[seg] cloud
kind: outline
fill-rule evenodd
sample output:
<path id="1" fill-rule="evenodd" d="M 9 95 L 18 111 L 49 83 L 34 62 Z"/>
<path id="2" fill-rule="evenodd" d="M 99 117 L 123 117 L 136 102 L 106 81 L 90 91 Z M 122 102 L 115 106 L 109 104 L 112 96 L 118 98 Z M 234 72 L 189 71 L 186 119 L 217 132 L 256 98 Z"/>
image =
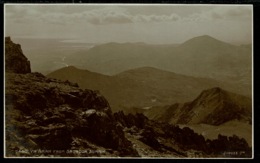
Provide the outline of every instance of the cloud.
<path id="1" fill-rule="evenodd" d="M 133 21 L 136 22 L 166 22 L 173 21 L 177 21 L 181 18 L 178 15 L 173 13 L 174 14 L 168 15 L 135 15 L 137 16 L 133 17 Z"/>
<path id="2" fill-rule="evenodd" d="M 221 21 L 219 20 L 226 21 L 250 21 L 252 17 L 252 11 L 250 7 L 251 6 L 217 6 L 213 7 L 209 10 L 205 10 L 198 13 L 194 13 L 182 18 L 183 21 L 189 22 L 204 22 Z"/>
<path id="3" fill-rule="evenodd" d="M 79 17 L 79 21 L 81 19 L 85 20 L 90 23 L 96 25 L 113 24 L 118 24 L 133 23 L 132 18 L 132 16 L 125 12 L 119 11 L 110 10 L 106 9 L 102 9 L 104 10 L 99 10 L 87 11 L 82 13 L 80 19 Z"/>
<path id="4" fill-rule="evenodd" d="M 137 23 L 165 22 L 184 21 L 195 21 L 200 22 L 204 21 L 227 20 L 247 20 L 251 18 L 251 10 L 250 6 L 230 6 L 226 5 L 218 6 L 220 5 L 215 6 L 200 8 L 183 7 L 183 9 L 189 8 L 187 11 L 193 10 L 187 15 L 182 15 L 182 17 L 178 14 L 167 10 L 167 13 L 157 12 L 153 12 L 146 13 L 142 12 L 131 12 L 134 6 L 127 8 L 127 7 L 108 5 L 110 6 L 102 5 L 104 6 L 94 5 L 50 5 L 6 5 L 6 17 L 9 21 L 13 21 L 17 23 L 41 23 L 62 25 L 74 23 L 88 23 L 94 25 L 122 24 Z M 148 10 L 150 7 L 144 7 L 142 8 Z M 173 7 L 172 9 L 177 9 Z"/>
<path id="5" fill-rule="evenodd" d="M 233 18 L 250 18 L 252 15 L 250 7 L 238 7 L 234 8 L 230 9 L 232 10 L 227 10 L 225 13 L 226 17 Z"/>
<path id="6" fill-rule="evenodd" d="M 147 15 L 139 14 L 133 15 L 128 12 L 126 8 L 122 8 L 114 6 L 109 6 L 101 8 L 94 9 L 90 9 L 87 6 L 85 10 L 80 6 L 80 10 L 76 13 L 75 6 L 71 8 L 67 6 L 64 6 L 62 11 L 62 6 L 47 6 L 25 6 L 27 5 L 19 6 L 13 5 L 6 7 L 6 17 L 9 21 L 13 21 L 17 23 L 40 23 L 38 22 L 45 23 L 58 24 L 63 25 L 73 23 L 89 23 L 93 25 L 121 24 L 134 23 L 142 23 L 157 22 L 176 21 L 180 19 L 178 15 L 173 13 L 168 15 L 157 15 L 155 14 L 151 15 Z"/>
<path id="7" fill-rule="evenodd" d="M 76 16 L 78 20 L 82 20 L 95 25 L 117 24 L 135 23 L 139 23 L 160 22 L 171 21 L 175 21 L 179 20 L 179 16 L 175 14 L 167 15 L 141 15 L 143 14 L 132 15 L 126 10 L 116 10 L 112 8 L 103 8 L 105 9 L 100 9 L 82 12 L 83 13 L 77 13 L 78 16 Z"/>
<path id="8" fill-rule="evenodd" d="M 5 21 L 5 33 L 11 35 L 19 37 L 54 38 L 86 38 L 93 42 L 103 42 L 116 41 L 114 42 L 136 41 L 166 43 L 178 41 L 180 42 L 195 36 L 206 34 L 214 36 L 219 39 L 228 40 L 232 39 L 243 40 L 251 38 L 251 23 L 247 20 L 252 20 L 251 10 L 250 7 L 220 5 L 201 6 L 197 7 L 193 6 L 149 6 L 135 6 L 129 7 L 125 6 L 103 5 L 95 5 L 91 6 L 87 5 L 36 5 L 6 5 Z"/>

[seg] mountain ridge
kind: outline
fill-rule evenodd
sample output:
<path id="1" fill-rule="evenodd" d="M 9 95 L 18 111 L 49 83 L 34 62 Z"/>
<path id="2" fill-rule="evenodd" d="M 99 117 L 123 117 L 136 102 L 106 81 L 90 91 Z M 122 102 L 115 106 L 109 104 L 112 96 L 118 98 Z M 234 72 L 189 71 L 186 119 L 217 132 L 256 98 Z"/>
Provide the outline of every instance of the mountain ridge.
<path id="1" fill-rule="evenodd" d="M 216 39 L 210 36 L 200 36 L 188 40 L 177 46 L 167 46 L 143 45 L 131 43 L 122 43 L 124 44 L 113 43 L 113 45 L 105 44 L 96 46 L 88 50 L 79 52 L 69 56 L 66 60 L 68 64 L 76 66 L 82 69 L 86 69 L 103 74 L 112 76 L 128 70 L 140 67 L 154 67 L 162 70 L 169 71 L 190 76 L 209 78 L 215 79 L 221 81 L 231 82 L 239 84 L 250 89 L 252 66 L 252 49 L 248 46 L 237 46 Z"/>
<path id="2" fill-rule="evenodd" d="M 229 92 L 218 87 L 215 87 L 210 89 L 202 91 L 199 96 L 192 101 L 183 104 L 177 103 L 169 106 L 165 106 L 163 110 L 158 109 L 160 108 L 155 108 L 155 110 L 149 110 L 143 113 L 149 118 L 155 119 L 171 123 L 172 124 L 200 124 L 200 123 L 212 125 L 220 125 L 229 121 L 236 120 L 234 119 L 240 120 L 247 123 L 252 123 L 252 102 L 250 98 L 230 92 Z"/>
<path id="3" fill-rule="evenodd" d="M 239 87 L 235 85 L 210 79 L 193 77 L 157 69 L 158 68 L 144 67 L 138 68 L 119 73 L 119 74 L 112 76 L 103 75 L 95 72 L 87 71 L 74 67 L 66 67 L 53 72 L 47 75 L 49 77 L 64 80 L 68 80 L 79 84 L 80 88 L 99 90 L 109 101 L 113 109 L 117 110 L 135 107 L 142 108 L 147 108 L 155 106 L 169 105 L 180 101 L 180 103 L 190 101 L 201 93 L 201 91 L 207 89 L 218 86 L 240 94 L 244 94 L 248 96 L 246 93 L 247 89 L 242 87 Z M 191 92 L 188 94 L 185 92 Z"/>

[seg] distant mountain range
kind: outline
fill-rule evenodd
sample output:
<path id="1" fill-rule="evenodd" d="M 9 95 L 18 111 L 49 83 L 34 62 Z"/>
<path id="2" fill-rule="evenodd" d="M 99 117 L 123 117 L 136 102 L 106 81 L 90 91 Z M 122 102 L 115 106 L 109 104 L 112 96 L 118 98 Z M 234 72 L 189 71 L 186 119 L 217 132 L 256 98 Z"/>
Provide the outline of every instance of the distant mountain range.
<path id="1" fill-rule="evenodd" d="M 250 89 L 251 87 L 251 80 L 252 50 L 250 45 L 242 46 L 237 46 L 218 40 L 207 35 L 196 37 L 178 45 L 170 45 L 164 46 L 150 45 L 142 43 L 109 43 L 96 46 L 88 50 L 83 50 L 67 57 L 66 61 L 69 65 L 73 65 L 83 69 L 86 69 L 103 74 L 112 75 L 131 69 L 142 67 L 153 67 L 191 76 L 195 76 L 204 77 L 241 84 Z"/>
<path id="2" fill-rule="evenodd" d="M 182 75 L 171 72 L 165 71 L 150 67 L 144 67 L 126 71 L 113 76 L 109 76 L 100 74 L 86 70 L 82 70 L 72 66 L 63 68 L 46 75 L 49 77 L 64 80 L 68 80 L 72 82 L 78 83 L 81 88 L 92 89 L 99 90 L 108 100 L 114 111 L 121 110 L 134 110 L 134 108 L 148 109 L 154 106 L 159 106 L 170 105 L 176 103 L 182 103 L 193 100 L 197 96 L 204 90 L 214 87 L 220 87 L 233 92 L 250 96 L 250 90 L 237 84 L 232 84 L 211 79 L 194 77 Z"/>

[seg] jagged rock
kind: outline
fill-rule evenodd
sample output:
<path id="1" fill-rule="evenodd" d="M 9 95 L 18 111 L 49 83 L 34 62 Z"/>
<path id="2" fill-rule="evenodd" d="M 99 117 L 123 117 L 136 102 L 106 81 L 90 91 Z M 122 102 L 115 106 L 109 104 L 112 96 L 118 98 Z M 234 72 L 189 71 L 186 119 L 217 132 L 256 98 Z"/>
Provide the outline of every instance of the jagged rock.
<path id="1" fill-rule="evenodd" d="M 151 108 L 144 114 L 153 119 L 174 124 L 199 124 L 220 125 L 233 120 L 237 120 L 241 122 L 245 122 L 250 124 L 252 121 L 252 102 L 251 98 L 224 90 L 218 87 L 213 88 L 202 91 L 200 95 L 197 98 L 190 102 L 182 103 L 175 103 L 175 104 L 159 108 Z"/>
<path id="2" fill-rule="evenodd" d="M 161 151 L 161 146 L 157 139 L 156 134 L 153 130 L 154 129 L 149 128 L 151 129 L 146 129 L 141 135 L 142 137 L 140 139 L 141 141 L 150 146 L 156 150 Z"/>
<path id="3" fill-rule="evenodd" d="M 22 45 L 13 43 L 10 37 L 6 37 L 5 40 L 5 68 L 6 72 L 22 73 L 22 74 L 26 73 L 30 73 L 31 72 L 30 63 L 28 59 L 25 56 L 22 51 L 21 46 Z"/>
<path id="4" fill-rule="evenodd" d="M 118 126 L 120 126 L 126 134 L 126 135 L 132 139 L 129 139 L 135 143 L 137 139 L 138 140 L 150 147 L 142 146 L 144 149 L 137 151 L 141 152 L 141 155 L 150 156 L 149 154 L 155 153 L 160 156 L 164 156 L 168 154 L 173 155 L 180 157 L 199 157 L 203 156 L 208 157 L 213 154 L 216 157 L 223 157 L 222 153 L 219 151 L 244 149 L 245 154 L 239 156 L 250 157 L 251 153 L 250 148 L 244 139 L 238 138 L 236 135 L 229 139 L 220 136 L 212 141 L 210 140 L 206 140 L 203 136 L 196 133 L 191 129 L 187 127 L 181 128 L 179 126 L 166 123 L 159 122 L 147 119 L 144 115 L 139 113 L 135 115 L 131 114 L 126 115 L 121 111 L 114 114 L 115 119 L 118 123 Z M 189 153 L 194 153 L 194 150 L 196 154 L 192 155 Z M 152 148 L 153 152 L 149 149 Z M 128 119 L 131 118 L 131 120 Z"/>
<path id="5" fill-rule="evenodd" d="M 19 74 L 11 73 L 6 73 L 6 111 L 7 117 L 15 110 L 19 111 L 19 114 L 15 115 L 15 120 L 11 120 L 7 119 L 6 123 L 10 124 L 7 128 L 7 133 L 18 132 L 24 140 L 24 142 L 34 142 L 33 148 L 35 148 L 35 143 L 37 148 L 51 150 L 65 150 L 74 148 L 72 145 L 73 139 L 78 138 L 88 141 L 102 147 L 117 151 L 119 156 L 138 156 L 138 153 L 134 150 L 131 142 L 126 139 L 124 133 L 121 128 L 117 126 L 117 122 L 114 120 L 111 109 L 106 99 L 96 91 L 88 90 L 82 90 L 75 86 L 69 85 L 60 81 L 52 81 L 38 73 Z M 15 141 L 22 146 L 21 141 L 17 140 Z M 16 130 L 14 130 L 10 125 L 15 126 Z M 11 140 L 6 143 L 11 144 Z M 96 154 L 91 153 L 92 156 Z M 31 148 L 27 146 L 26 148 Z"/>
<path id="6" fill-rule="evenodd" d="M 136 115 L 131 114 L 125 115 L 123 111 L 119 111 L 119 112 L 114 113 L 114 118 L 115 116 L 116 121 L 120 122 L 123 126 L 130 128 L 133 126 L 135 126 L 139 128 L 144 128 L 146 123 L 148 120 L 148 118 L 142 114 L 141 113 L 137 113 Z"/>

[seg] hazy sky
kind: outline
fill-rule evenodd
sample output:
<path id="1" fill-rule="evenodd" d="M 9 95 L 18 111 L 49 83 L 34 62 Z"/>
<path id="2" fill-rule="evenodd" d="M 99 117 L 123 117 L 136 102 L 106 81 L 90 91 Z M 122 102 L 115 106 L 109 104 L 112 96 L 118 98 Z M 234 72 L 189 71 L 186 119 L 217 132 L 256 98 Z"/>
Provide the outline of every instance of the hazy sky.
<path id="1" fill-rule="evenodd" d="M 193 37 L 205 34 L 227 42 L 246 43 L 251 43 L 252 37 L 252 6 L 226 5 L 213 5 L 209 6 L 189 5 L 186 6 L 182 5 L 5 5 L 5 36 L 25 38 L 58 38 L 76 40 L 81 40 L 94 43 L 107 42 L 135 42 L 158 43 L 181 43 Z"/>

